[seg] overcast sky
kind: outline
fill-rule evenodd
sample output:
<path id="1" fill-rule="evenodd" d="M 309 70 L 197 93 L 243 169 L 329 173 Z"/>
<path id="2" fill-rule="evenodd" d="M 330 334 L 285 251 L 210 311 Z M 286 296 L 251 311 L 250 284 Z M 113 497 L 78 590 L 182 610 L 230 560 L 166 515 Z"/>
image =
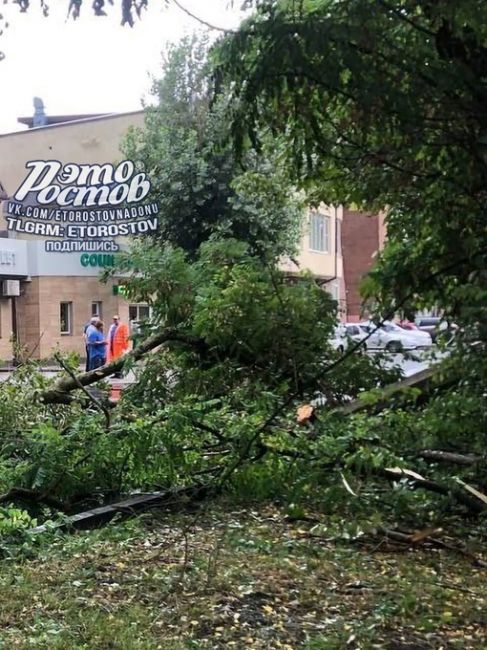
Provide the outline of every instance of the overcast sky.
<path id="1" fill-rule="evenodd" d="M 161 53 L 169 43 L 176 42 L 186 34 L 205 29 L 172 3 L 169 9 L 164 8 L 164 0 L 151 0 L 142 21 L 137 20 L 133 29 L 120 26 L 120 0 L 116 0 L 112 8 L 107 1 L 108 17 L 94 17 L 91 10 L 91 0 L 84 1 L 79 21 L 66 20 L 67 0 L 51 0 L 51 17 L 46 20 L 40 13 L 37 2 L 31 2 L 32 7 L 27 14 L 19 14 L 18 5 L 1 5 L 2 13 L 7 14 L 11 26 L 0 37 L 0 48 L 7 56 L 0 64 L 0 134 L 25 128 L 17 123 L 17 116 L 33 116 L 33 96 L 42 97 L 47 115 L 129 111 L 140 109 L 142 97 L 148 98 L 151 75 L 161 76 Z M 206 21 L 225 28 L 236 27 L 243 16 L 237 10 L 228 8 L 228 0 L 179 0 L 180 4 Z"/>

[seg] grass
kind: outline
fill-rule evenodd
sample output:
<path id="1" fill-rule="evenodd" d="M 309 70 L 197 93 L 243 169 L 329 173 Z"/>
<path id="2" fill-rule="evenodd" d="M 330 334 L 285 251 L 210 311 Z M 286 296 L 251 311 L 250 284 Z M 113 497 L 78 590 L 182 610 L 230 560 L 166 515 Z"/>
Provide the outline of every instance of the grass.
<path id="1" fill-rule="evenodd" d="M 254 511 L 221 509 L 181 515 L 159 513 L 94 531 L 56 538 L 41 545 L 32 559 L 3 559 L 0 569 L 0 648 L 98 649 L 137 650 L 153 649 L 244 648 L 327 650 L 337 648 L 385 648 L 391 650 L 457 648 L 487 648 L 487 594 L 484 569 L 474 567 L 471 560 L 452 551 L 433 548 L 426 543 L 413 550 L 375 539 L 358 547 L 328 539 L 312 521 L 290 521 L 278 507 L 266 506 Z"/>

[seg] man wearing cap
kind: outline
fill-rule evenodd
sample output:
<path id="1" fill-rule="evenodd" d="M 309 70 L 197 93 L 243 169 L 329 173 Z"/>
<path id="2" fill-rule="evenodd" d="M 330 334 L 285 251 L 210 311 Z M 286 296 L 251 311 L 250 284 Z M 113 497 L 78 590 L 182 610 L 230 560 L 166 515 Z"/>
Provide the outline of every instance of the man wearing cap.
<path id="1" fill-rule="evenodd" d="M 120 321 L 119 315 L 114 315 L 112 324 L 110 327 L 108 335 L 108 349 L 107 362 L 109 363 L 124 355 L 129 350 L 129 330 L 127 325 Z M 115 373 L 115 376 L 120 376 L 120 373 Z"/>
<path id="2" fill-rule="evenodd" d="M 96 324 L 99 320 L 99 316 L 93 316 L 88 323 L 85 324 L 83 331 L 83 338 L 85 343 L 86 357 L 86 363 L 85 370 L 88 371 L 90 367 L 89 358 L 89 354 L 88 337 L 96 328 Z"/>

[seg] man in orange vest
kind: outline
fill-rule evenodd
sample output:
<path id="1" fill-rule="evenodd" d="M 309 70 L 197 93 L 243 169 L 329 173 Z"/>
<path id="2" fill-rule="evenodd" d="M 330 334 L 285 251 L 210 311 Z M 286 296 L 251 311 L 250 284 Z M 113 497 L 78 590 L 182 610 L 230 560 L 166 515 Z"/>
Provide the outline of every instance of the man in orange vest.
<path id="1" fill-rule="evenodd" d="M 118 315 L 114 315 L 112 324 L 110 327 L 108 335 L 107 358 L 108 363 L 117 359 L 125 354 L 129 348 L 129 330 L 127 325 L 121 322 Z M 115 373 L 116 377 L 120 377 L 122 373 Z"/>

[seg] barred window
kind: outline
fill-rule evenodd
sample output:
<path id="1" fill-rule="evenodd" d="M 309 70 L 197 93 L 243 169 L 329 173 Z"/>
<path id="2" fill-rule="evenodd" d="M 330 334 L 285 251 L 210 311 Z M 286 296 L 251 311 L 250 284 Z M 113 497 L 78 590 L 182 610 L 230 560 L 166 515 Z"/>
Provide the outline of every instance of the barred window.
<path id="1" fill-rule="evenodd" d="M 129 307 L 129 320 L 137 322 L 144 320 L 150 317 L 151 313 L 151 309 L 149 305 L 145 304 L 130 304 Z"/>
<path id="2" fill-rule="evenodd" d="M 102 301 L 92 301 L 91 304 L 91 316 L 93 317 L 98 316 L 101 320 L 102 318 Z"/>
<path id="3" fill-rule="evenodd" d="M 72 306 L 72 302 L 60 302 L 60 331 L 61 335 L 72 335 L 72 321 L 73 317 Z"/>
<path id="4" fill-rule="evenodd" d="M 321 252 L 330 252 L 329 242 L 330 238 L 330 217 L 320 213 L 315 212 L 310 215 L 309 246 L 310 250 Z"/>

